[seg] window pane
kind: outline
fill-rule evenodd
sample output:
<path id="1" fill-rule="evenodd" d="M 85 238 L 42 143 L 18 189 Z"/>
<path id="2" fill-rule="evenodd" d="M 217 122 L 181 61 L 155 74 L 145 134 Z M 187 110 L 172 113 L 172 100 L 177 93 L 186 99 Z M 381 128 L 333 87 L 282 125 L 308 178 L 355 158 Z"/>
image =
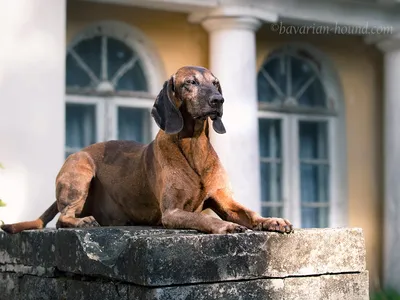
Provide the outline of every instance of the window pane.
<path id="1" fill-rule="evenodd" d="M 87 73 L 81 68 L 71 54 L 67 54 L 66 67 L 66 85 L 69 87 L 86 87 L 90 86 L 91 82 L 91 80 Z"/>
<path id="2" fill-rule="evenodd" d="M 109 37 L 107 41 L 107 48 L 108 70 L 108 79 L 112 79 L 115 74 L 121 67 L 123 65 L 133 58 L 133 50 L 124 43 L 116 39 Z"/>
<path id="3" fill-rule="evenodd" d="M 282 217 L 283 213 L 283 211 L 282 207 L 269 207 L 263 206 L 261 211 L 261 215 L 264 217 Z"/>
<path id="4" fill-rule="evenodd" d="M 274 102 L 279 102 L 281 101 L 277 92 L 271 85 L 265 77 L 260 71 L 257 77 L 257 83 L 258 101 L 263 102 L 267 102 L 271 103 Z"/>
<path id="5" fill-rule="evenodd" d="M 301 168 L 300 172 L 301 180 L 301 202 L 329 202 L 329 191 L 328 187 L 329 181 L 329 166 L 321 164 L 313 164 L 301 163 Z"/>
<path id="6" fill-rule="evenodd" d="M 281 202 L 282 198 L 281 181 L 282 168 L 280 163 L 266 163 L 260 162 L 261 175 L 261 196 L 262 201 L 269 202 Z"/>
<path id="7" fill-rule="evenodd" d="M 287 72 L 287 66 L 288 62 L 287 58 L 283 55 L 281 55 L 270 60 L 265 66 L 265 70 L 272 78 L 283 94 L 286 95 L 287 91 L 287 80 L 286 76 Z"/>
<path id="8" fill-rule="evenodd" d="M 290 52 L 283 51 L 280 55 L 274 54 L 274 56 L 268 59 L 259 72 L 257 77 L 258 99 L 261 102 L 274 102 L 284 104 L 281 106 L 276 107 L 283 110 L 289 110 L 292 112 L 299 106 L 305 106 L 309 108 L 327 108 L 327 96 L 321 78 L 317 63 L 313 60 L 312 56 L 304 51 Z"/>
<path id="9" fill-rule="evenodd" d="M 261 193 L 262 201 L 267 202 L 282 202 L 282 173 L 281 150 L 281 120 L 277 119 L 259 119 L 259 129 L 260 161 Z"/>
<path id="10" fill-rule="evenodd" d="M 281 158 L 281 120 L 271 119 L 259 119 L 259 135 L 260 155 L 261 157 L 276 158 Z"/>
<path id="11" fill-rule="evenodd" d="M 301 92 L 301 88 L 303 88 L 306 83 L 315 76 L 315 72 L 314 71 L 310 65 L 306 60 L 297 58 L 298 57 L 290 57 L 291 69 L 291 76 L 292 96 L 294 96 L 298 93 Z"/>
<path id="12" fill-rule="evenodd" d="M 258 74 L 257 80 L 258 88 L 258 100 L 266 102 L 280 102 L 283 100 L 282 95 L 286 95 L 286 87 L 287 81 L 286 76 L 287 66 L 286 61 L 284 56 L 279 56 L 268 61 L 262 68 L 262 69 Z M 273 81 L 272 83 L 267 79 L 266 74 L 268 74 Z M 275 83 L 274 87 L 273 83 Z"/>
<path id="13" fill-rule="evenodd" d="M 329 213 L 329 209 L 328 207 L 316 208 L 306 207 L 302 207 L 301 211 L 302 227 L 303 228 L 315 228 L 328 227 L 329 225 L 328 219 Z"/>
<path id="14" fill-rule="evenodd" d="M 330 168 L 328 158 L 328 129 L 326 121 L 299 121 L 299 145 L 300 167 L 300 192 L 302 207 L 302 227 L 325 227 L 329 225 L 328 216 L 329 207 L 320 207 L 320 203 L 329 203 L 329 174 Z"/>
<path id="15" fill-rule="evenodd" d="M 328 159 L 327 130 L 327 122 L 323 121 L 314 122 L 310 121 L 299 121 L 300 149 L 300 159 Z"/>
<path id="16" fill-rule="evenodd" d="M 327 106 L 326 95 L 325 90 L 320 80 L 316 78 L 310 85 L 300 97 L 297 102 L 302 106 L 307 106 L 324 108 Z"/>
<path id="17" fill-rule="evenodd" d="M 146 79 L 140 62 L 139 61 L 135 63 L 134 67 L 128 70 L 120 79 L 117 83 L 116 89 L 118 90 L 131 91 L 148 91 Z"/>
<path id="18" fill-rule="evenodd" d="M 118 107 L 118 140 L 131 140 L 136 141 L 142 143 L 147 143 L 149 138 L 150 126 L 148 115 L 149 114 L 148 110 L 128 107 Z"/>
<path id="19" fill-rule="evenodd" d="M 80 149 L 96 142 L 96 130 L 95 126 L 96 122 L 95 117 L 95 105 L 66 104 L 66 145 L 67 149 Z M 74 152 L 73 150 L 68 152 Z"/>
<path id="20" fill-rule="evenodd" d="M 74 48 L 75 51 L 78 55 L 88 66 L 95 75 L 100 79 L 101 65 L 101 37 L 97 36 L 92 38 L 86 39 L 77 44 Z"/>

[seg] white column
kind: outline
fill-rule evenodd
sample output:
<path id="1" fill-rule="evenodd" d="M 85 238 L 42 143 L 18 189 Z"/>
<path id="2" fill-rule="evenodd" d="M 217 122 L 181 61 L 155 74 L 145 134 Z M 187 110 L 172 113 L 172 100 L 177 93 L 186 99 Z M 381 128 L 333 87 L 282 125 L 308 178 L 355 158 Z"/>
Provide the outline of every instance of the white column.
<path id="1" fill-rule="evenodd" d="M 206 19 L 202 24 L 209 33 L 209 43 L 210 69 L 220 81 L 224 98 L 225 98 L 223 120 L 227 132 L 223 136 L 212 131 L 211 141 L 228 173 L 237 201 L 260 213 L 260 186 L 258 132 L 256 80 L 256 47 L 255 32 L 261 24 L 259 20 L 249 17 L 220 17 Z"/>
<path id="2" fill-rule="evenodd" d="M 55 178 L 64 158 L 64 139 L 65 123 L 64 110 L 65 63 L 66 5 L 65 0 L 45 0 L 39 1 L 20 0 L 16 1 L 0 1 L 0 34 L 1 40 L 0 57 L 0 161 L 6 169 L 0 171 L 0 198 L 6 202 L 7 206 L 0 209 L 0 219 L 9 222 L 21 221 L 38 217 L 55 199 Z"/>
<path id="3" fill-rule="evenodd" d="M 384 179 L 384 225 L 382 229 L 384 236 L 384 278 L 385 286 L 389 286 L 396 289 L 400 292 L 400 288 L 399 284 L 400 280 L 400 40 L 393 39 L 383 41 L 377 45 L 384 53 L 384 135 Z"/>

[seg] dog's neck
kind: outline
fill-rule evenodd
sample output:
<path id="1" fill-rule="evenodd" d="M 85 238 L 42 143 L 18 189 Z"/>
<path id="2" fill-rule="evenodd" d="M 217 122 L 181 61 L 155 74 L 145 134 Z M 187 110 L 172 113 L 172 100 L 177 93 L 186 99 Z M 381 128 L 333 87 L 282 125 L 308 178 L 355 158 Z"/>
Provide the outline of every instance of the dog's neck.
<path id="1" fill-rule="evenodd" d="M 193 125 L 193 131 L 188 132 L 184 132 L 186 135 L 181 135 L 182 131 L 179 135 L 177 142 L 178 148 L 179 146 L 181 152 L 186 159 L 190 166 L 197 174 L 201 175 L 207 167 L 209 155 L 208 154 L 212 147 L 209 138 L 209 127 L 208 120 L 196 120 Z M 188 136 L 187 137 L 187 133 L 194 133 Z"/>
<path id="2" fill-rule="evenodd" d="M 187 109 L 183 104 L 180 109 L 183 121 L 183 126 L 182 130 L 178 133 L 178 139 L 197 138 L 201 136 L 202 134 L 206 133 L 208 138 L 208 125 L 206 129 L 207 118 L 205 119 L 194 119 L 187 110 Z"/>
<path id="3" fill-rule="evenodd" d="M 190 116 L 188 112 L 182 110 L 182 116 L 184 121 L 184 125 L 182 130 L 175 137 L 175 141 L 181 152 L 184 156 L 192 169 L 200 175 L 206 167 L 207 163 L 207 154 L 210 150 L 211 144 L 209 138 L 209 127 L 208 118 L 204 119 L 194 119 Z"/>

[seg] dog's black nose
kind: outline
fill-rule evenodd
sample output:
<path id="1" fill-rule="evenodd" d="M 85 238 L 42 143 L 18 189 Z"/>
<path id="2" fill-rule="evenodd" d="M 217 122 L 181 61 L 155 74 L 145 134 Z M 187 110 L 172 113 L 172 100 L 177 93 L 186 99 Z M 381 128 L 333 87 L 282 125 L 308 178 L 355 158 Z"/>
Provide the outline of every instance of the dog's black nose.
<path id="1" fill-rule="evenodd" d="M 224 102 L 224 98 L 220 95 L 214 95 L 212 96 L 211 96 L 209 101 L 210 105 L 214 107 L 222 105 Z"/>

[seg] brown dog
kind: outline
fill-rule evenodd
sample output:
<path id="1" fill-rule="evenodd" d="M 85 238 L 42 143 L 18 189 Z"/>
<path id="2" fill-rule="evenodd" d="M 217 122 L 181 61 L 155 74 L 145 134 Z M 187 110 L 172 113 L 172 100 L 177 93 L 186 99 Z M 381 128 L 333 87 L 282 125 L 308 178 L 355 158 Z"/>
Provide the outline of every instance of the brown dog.
<path id="1" fill-rule="evenodd" d="M 156 100 L 152 110 L 152 115 L 161 129 L 154 141 L 146 146 L 132 141 L 111 141 L 94 144 L 68 157 L 56 178 L 56 200 L 38 220 L 0 226 L 5 232 L 14 233 L 29 229 L 41 229 L 60 212 L 57 228 L 74 227 L 136 225 L 162 225 L 168 228 L 196 229 L 208 233 L 230 233 L 241 232 L 249 229 L 275 231 L 286 233 L 292 232 L 292 226 L 288 220 L 277 218 L 264 218 L 235 201 L 230 190 L 227 176 L 209 140 L 209 129 L 208 116 L 213 122 L 213 128 L 218 133 L 225 133 L 225 128 L 221 120 L 224 100 L 218 80 L 209 70 L 201 67 L 182 67 L 164 85 Z M 208 208 L 215 212 L 220 218 L 201 213 Z"/>

